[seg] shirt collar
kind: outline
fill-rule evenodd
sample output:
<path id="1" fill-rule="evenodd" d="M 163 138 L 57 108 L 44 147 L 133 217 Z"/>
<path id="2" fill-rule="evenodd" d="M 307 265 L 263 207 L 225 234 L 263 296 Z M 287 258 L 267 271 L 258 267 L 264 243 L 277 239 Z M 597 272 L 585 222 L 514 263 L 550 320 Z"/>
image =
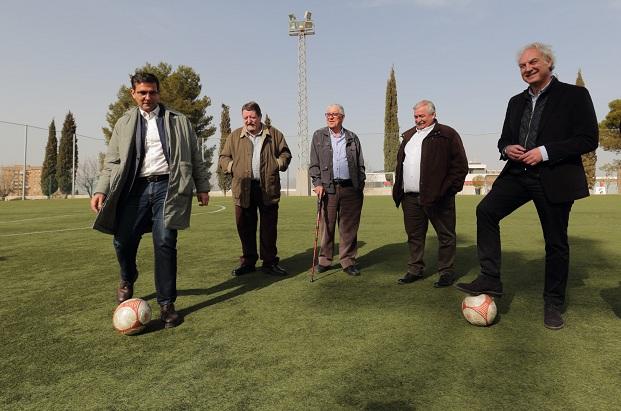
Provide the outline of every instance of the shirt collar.
<path id="1" fill-rule="evenodd" d="M 267 135 L 266 128 L 261 122 L 261 129 L 260 133 L 256 134 L 256 135 L 249 132 L 245 125 L 242 134 L 248 137 L 250 137 L 254 138 L 260 136 Z"/>
<path id="2" fill-rule="evenodd" d="M 158 117 L 157 116 L 159 113 L 160 109 L 159 104 L 155 109 L 150 112 L 147 112 L 139 108 L 141 114 L 144 118 L 148 120 L 154 117 Z"/>
<path id="3" fill-rule="evenodd" d="M 337 138 L 342 138 L 344 135 L 344 129 L 341 127 L 340 131 L 338 133 L 334 133 L 328 126 L 329 135 L 332 137 Z"/>
<path id="4" fill-rule="evenodd" d="M 550 80 L 536 95 L 532 90 L 530 86 L 528 89 L 528 94 L 532 97 L 538 97 L 544 93 L 549 87 L 555 78 L 555 76 L 551 76 Z"/>
<path id="5" fill-rule="evenodd" d="M 422 129 L 416 129 L 416 133 L 428 133 L 432 130 L 436 123 L 435 124 L 435 120 L 432 124 Z"/>

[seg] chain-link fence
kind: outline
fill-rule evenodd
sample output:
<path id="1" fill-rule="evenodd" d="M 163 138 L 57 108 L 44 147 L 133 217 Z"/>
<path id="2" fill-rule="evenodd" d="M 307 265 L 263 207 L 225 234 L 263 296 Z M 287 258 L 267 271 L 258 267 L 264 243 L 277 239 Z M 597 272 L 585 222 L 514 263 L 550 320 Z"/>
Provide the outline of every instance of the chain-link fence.
<path id="1" fill-rule="evenodd" d="M 0 139 L 2 146 L 0 153 L 0 196 L 38 198 L 44 197 L 40 185 L 40 178 L 48 136 L 48 128 L 40 125 L 23 124 L 0 120 Z M 107 150 L 104 137 L 81 134 L 79 128 L 76 133 L 77 161 L 75 188 L 77 195 L 89 195 L 95 183 L 100 164 L 99 155 Z M 478 133 L 460 132 L 469 161 L 483 164 L 491 172 L 499 170 L 504 164 L 500 159 L 496 147 L 499 131 Z M 384 170 L 383 150 L 384 134 L 380 132 L 368 132 L 352 129 L 359 136 L 363 150 L 367 172 L 380 172 Z M 284 195 L 295 194 L 297 169 L 307 167 L 307 160 L 299 157 L 301 137 L 289 134 L 285 137 L 292 153 L 292 160 L 288 171 L 281 174 L 281 184 Z M 216 146 L 212 161 L 212 185 L 214 194 L 219 194 L 216 172 L 218 157 L 218 148 L 220 144 L 219 132 L 200 144 L 209 147 Z M 597 173 L 601 176 L 597 179 L 605 178 L 598 169 L 603 165 L 614 161 L 615 154 L 598 148 Z M 616 179 L 608 175 L 606 179 L 607 193 L 617 192 Z M 60 140 L 60 128 L 57 124 L 57 139 Z M 307 140 L 310 145 L 311 136 Z"/>

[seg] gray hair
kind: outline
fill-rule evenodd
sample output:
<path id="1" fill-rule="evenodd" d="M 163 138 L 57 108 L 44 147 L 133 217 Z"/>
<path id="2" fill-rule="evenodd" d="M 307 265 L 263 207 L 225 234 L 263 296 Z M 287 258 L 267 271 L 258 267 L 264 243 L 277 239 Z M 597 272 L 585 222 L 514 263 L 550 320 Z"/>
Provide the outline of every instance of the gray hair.
<path id="1" fill-rule="evenodd" d="M 327 108 L 333 107 L 337 107 L 342 115 L 345 115 L 345 112 L 343 106 L 339 104 L 334 103 L 327 106 Z"/>
<path id="2" fill-rule="evenodd" d="M 420 101 L 414 105 L 413 110 L 415 110 L 420 107 L 422 106 L 426 106 L 428 110 L 428 114 L 432 114 L 436 113 L 436 109 L 434 103 L 429 100 L 422 100 Z"/>
<path id="3" fill-rule="evenodd" d="M 555 57 L 553 52 L 551 46 L 538 42 L 533 42 L 521 48 L 517 56 L 517 60 L 519 65 L 519 60 L 523 53 L 527 50 L 532 49 L 536 49 L 543 56 L 545 60 L 551 64 L 550 70 L 553 71 L 555 67 Z"/>

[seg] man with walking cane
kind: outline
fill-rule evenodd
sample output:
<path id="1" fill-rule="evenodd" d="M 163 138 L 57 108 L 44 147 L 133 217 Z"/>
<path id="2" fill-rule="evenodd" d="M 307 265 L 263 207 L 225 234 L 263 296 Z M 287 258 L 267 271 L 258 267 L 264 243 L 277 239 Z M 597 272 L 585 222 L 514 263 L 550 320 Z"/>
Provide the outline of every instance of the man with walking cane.
<path id="1" fill-rule="evenodd" d="M 330 268 L 333 260 L 335 227 L 338 221 L 339 231 L 339 260 L 344 272 L 352 276 L 360 276 L 360 269 L 356 266 L 357 246 L 357 234 L 363 201 L 363 192 L 366 175 L 361 145 L 357 135 L 342 126 L 345 115 L 343 107 L 337 103 L 328 106 L 325 114 L 327 126 L 316 131 L 312 138 L 309 172 L 315 192 L 320 199 L 325 195 L 322 205 L 324 226 L 317 268 L 318 273 L 325 272 Z"/>

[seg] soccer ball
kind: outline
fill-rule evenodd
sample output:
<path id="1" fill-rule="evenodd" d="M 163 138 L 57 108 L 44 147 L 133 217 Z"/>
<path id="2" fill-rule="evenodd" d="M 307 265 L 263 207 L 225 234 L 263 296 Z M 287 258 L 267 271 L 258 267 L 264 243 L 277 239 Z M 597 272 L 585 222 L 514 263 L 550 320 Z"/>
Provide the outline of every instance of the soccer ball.
<path id="1" fill-rule="evenodd" d="M 118 305 L 113 314 L 113 325 L 116 330 L 123 334 L 128 335 L 136 334 L 144 330 L 146 324 L 150 321 L 152 312 L 149 304 L 145 301 L 139 298 L 133 298 L 125 301 Z"/>
<path id="2" fill-rule="evenodd" d="M 477 296 L 469 296 L 465 297 L 462 303 L 462 313 L 467 321 L 474 325 L 481 326 L 487 326 L 492 324 L 497 314 L 497 308 L 493 298 L 486 294 L 482 294 Z"/>

